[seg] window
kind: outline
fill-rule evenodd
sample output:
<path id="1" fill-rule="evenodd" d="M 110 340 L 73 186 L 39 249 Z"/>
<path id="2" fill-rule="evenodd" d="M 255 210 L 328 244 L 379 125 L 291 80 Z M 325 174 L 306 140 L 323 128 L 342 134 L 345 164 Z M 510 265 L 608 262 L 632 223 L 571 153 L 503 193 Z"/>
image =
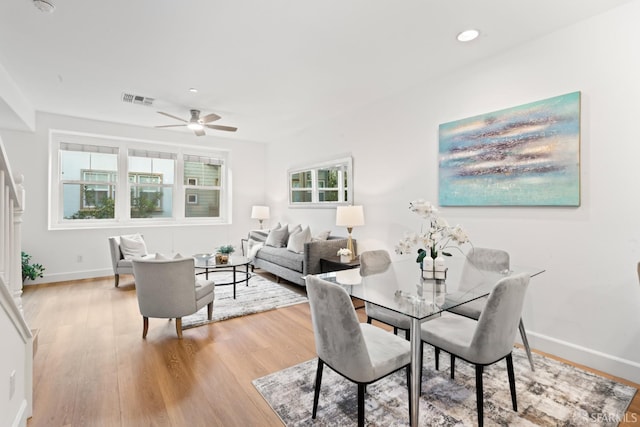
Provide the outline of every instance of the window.
<path id="1" fill-rule="evenodd" d="M 300 168 L 289 170 L 289 200 L 290 206 L 319 207 L 329 207 L 352 203 L 352 159 L 349 157 L 316 164 Z"/>
<path id="2" fill-rule="evenodd" d="M 185 208 L 185 217 L 190 218 L 201 217 L 220 216 L 220 204 L 222 173 L 222 165 L 219 159 L 204 156 L 184 155 L 185 194 L 187 198 L 187 202 Z"/>
<path id="3" fill-rule="evenodd" d="M 228 153 L 194 147 L 187 147 L 72 133 L 52 132 L 50 144 L 51 150 L 51 190 L 49 224 L 50 229 L 100 227 L 116 227 L 137 224 L 180 224 L 225 223 L 228 219 L 225 214 L 229 188 L 225 186 L 227 170 L 225 164 Z"/>

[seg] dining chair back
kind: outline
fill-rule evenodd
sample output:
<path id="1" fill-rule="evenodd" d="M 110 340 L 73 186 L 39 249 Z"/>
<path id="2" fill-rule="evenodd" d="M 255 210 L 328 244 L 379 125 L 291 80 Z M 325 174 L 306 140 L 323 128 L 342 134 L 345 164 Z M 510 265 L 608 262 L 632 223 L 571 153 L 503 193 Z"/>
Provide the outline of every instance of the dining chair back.
<path id="1" fill-rule="evenodd" d="M 365 302 L 365 311 L 367 315 L 367 323 L 371 324 L 373 319 L 393 327 L 394 335 L 400 329 L 405 331 L 405 338 L 409 341 L 411 321 L 407 316 L 401 314 L 372 303 Z M 363 277 L 386 272 L 391 265 L 391 259 L 387 250 L 373 250 L 371 251 L 366 251 L 360 254 L 360 275 Z M 396 283 L 389 283 L 389 287 L 397 287 Z M 388 275 L 389 281 L 396 278 L 392 275 Z"/>

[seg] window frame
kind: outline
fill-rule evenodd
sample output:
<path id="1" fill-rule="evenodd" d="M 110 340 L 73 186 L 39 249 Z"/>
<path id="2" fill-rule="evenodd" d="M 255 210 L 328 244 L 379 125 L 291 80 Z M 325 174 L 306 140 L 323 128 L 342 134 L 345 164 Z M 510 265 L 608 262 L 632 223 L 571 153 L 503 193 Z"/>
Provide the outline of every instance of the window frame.
<path id="1" fill-rule="evenodd" d="M 55 230 L 160 226 L 218 225 L 231 223 L 231 181 L 230 150 L 210 149 L 184 144 L 160 142 L 52 129 L 49 133 L 49 184 L 48 207 L 48 230 Z M 64 181 L 61 176 L 61 147 L 63 143 L 86 145 L 93 145 L 117 149 L 117 163 L 116 182 L 103 184 L 113 185 L 115 190 L 115 210 L 113 219 L 64 219 L 64 203 L 62 187 Z M 171 217 L 131 218 L 130 192 L 133 187 L 129 181 L 129 149 L 166 152 L 175 156 L 173 184 L 144 184 L 148 186 L 172 187 Z M 218 188 L 220 192 L 219 217 L 186 217 L 186 180 L 184 176 L 184 158 L 195 156 L 219 159 L 221 168 Z M 150 175 L 154 173 L 143 173 Z"/>
<path id="2" fill-rule="evenodd" d="M 353 203 L 353 161 L 351 156 L 313 163 L 289 169 L 287 173 L 288 202 L 290 208 L 332 208 L 338 206 L 349 205 Z M 320 187 L 318 175 L 319 170 L 335 168 L 337 167 L 345 168 L 338 173 L 338 186 L 334 188 L 332 187 Z M 306 187 L 294 188 L 292 185 L 292 179 L 293 175 L 305 172 L 311 172 L 311 187 Z M 311 202 L 294 202 L 292 196 L 295 191 L 311 191 Z M 326 202 L 320 201 L 320 193 L 324 191 L 338 191 L 338 201 L 330 201 Z M 345 186 L 345 173 L 346 175 L 346 189 Z M 346 193 L 346 200 L 343 199 Z"/>

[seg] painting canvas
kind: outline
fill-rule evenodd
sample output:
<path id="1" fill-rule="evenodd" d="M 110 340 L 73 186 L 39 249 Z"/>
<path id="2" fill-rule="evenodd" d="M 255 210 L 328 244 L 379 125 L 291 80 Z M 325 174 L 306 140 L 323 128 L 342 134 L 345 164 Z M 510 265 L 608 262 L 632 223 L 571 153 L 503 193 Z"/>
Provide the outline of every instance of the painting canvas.
<path id="1" fill-rule="evenodd" d="M 439 125 L 439 205 L 444 206 L 580 206 L 580 91 L 515 107 Z"/>

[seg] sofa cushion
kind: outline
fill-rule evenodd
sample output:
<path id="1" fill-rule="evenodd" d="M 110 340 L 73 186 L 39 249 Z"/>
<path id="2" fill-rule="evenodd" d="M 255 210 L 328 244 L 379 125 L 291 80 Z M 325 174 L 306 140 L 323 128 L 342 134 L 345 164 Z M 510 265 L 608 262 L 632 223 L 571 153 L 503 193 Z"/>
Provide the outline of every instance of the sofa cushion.
<path id="1" fill-rule="evenodd" d="M 289 269 L 299 272 L 303 272 L 303 268 L 304 254 L 294 253 L 284 248 L 277 248 L 269 246 L 264 246 L 257 253 L 256 257 Z"/>
<path id="2" fill-rule="evenodd" d="M 325 231 L 322 231 L 312 238 L 313 241 L 317 241 L 326 240 L 329 238 L 331 231 L 329 230 Z"/>
<path id="3" fill-rule="evenodd" d="M 286 246 L 288 238 L 288 230 L 287 226 L 281 226 L 283 227 L 271 230 L 264 245 L 278 248 Z"/>
<path id="4" fill-rule="evenodd" d="M 304 244 L 311 241 L 311 232 L 309 227 L 306 227 L 305 229 L 290 235 L 288 240 L 287 249 L 292 252 L 300 253 L 304 252 Z"/>

